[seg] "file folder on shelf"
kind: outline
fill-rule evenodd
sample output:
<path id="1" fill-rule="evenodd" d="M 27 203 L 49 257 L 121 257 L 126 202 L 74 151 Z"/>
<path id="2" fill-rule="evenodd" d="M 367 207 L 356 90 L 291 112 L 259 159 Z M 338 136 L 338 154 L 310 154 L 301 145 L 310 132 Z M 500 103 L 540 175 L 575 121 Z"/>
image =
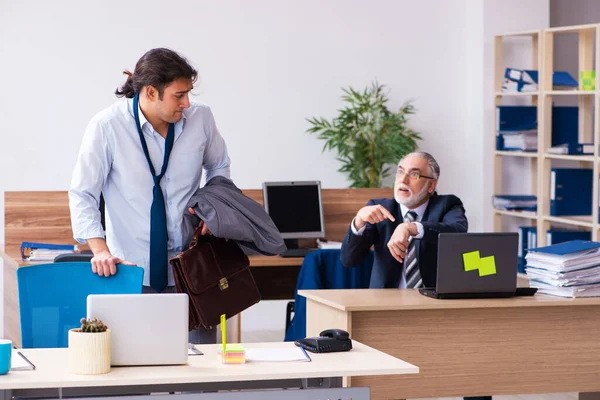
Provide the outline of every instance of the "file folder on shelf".
<path id="1" fill-rule="evenodd" d="M 552 137 L 551 146 L 557 146 L 566 143 L 577 143 L 579 140 L 579 108 L 576 106 L 552 106 Z"/>
<path id="2" fill-rule="evenodd" d="M 546 244 L 548 246 L 570 241 L 577 240 L 591 241 L 591 231 L 560 230 L 548 230 L 546 234 Z"/>
<path id="3" fill-rule="evenodd" d="M 537 130 L 538 123 L 537 118 L 537 106 L 521 106 L 499 105 L 496 109 L 496 116 L 497 124 L 496 128 L 499 133 L 517 133 L 521 131 L 526 131 Z"/>
<path id="4" fill-rule="evenodd" d="M 537 197 L 533 195 L 494 195 L 493 198 L 493 206 L 498 209 L 513 210 L 522 210 L 535 211 L 537 207 Z"/>
<path id="5" fill-rule="evenodd" d="M 594 143 L 572 143 L 564 143 L 560 145 L 554 146 L 548 149 L 547 152 L 551 154 L 556 154 L 579 155 L 592 155 L 594 152 Z"/>
<path id="6" fill-rule="evenodd" d="M 550 216 L 571 216 L 575 215 L 582 216 L 592 215 L 592 195 L 593 173 L 593 169 L 567 168 L 552 168 L 550 178 L 551 178 L 550 187 Z"/>
<path id="7" fill-rule="evenodd" d="M 534 92 L 539 90 L 539 74 L 537 70 L 522 70 L 511 68 L 506 68 L 502 88 L 502 92 Z M 576 90 L 579 85 L 578 81 L 566 71 L 554 71 L 552 77 L 553 90 L 559 90 L 563 89 L 570 90 Z"/>
<path id="8" fill-rule="evenodd" d="M 496 122 L 497 140 L 496 147 L 497 151 L 516 150 L 526 151 L 531 150 L 537 150 L 537 106 L 527 106 L 501 105 L 496 107 Z M 568 143 L 577 143 L 579 139 L 578 135 L 579 119 L 579 110 L 577 106 L 552 106 L 552 135 L 551 146 L 556 146 Z"/>
<path id="9" fill-rule="evenodd" d="M 518 272 L 525 273 L 526 260 L 525 258 L 527 251 L 530 247 L 536 247 L 536 244 L 532 244 L 532 240 L 536 239 L 532 236 L 537 233 L 537 228 L 528 226 L 522 226 L 518 228 L 519 239 L 518 246 Z"/>

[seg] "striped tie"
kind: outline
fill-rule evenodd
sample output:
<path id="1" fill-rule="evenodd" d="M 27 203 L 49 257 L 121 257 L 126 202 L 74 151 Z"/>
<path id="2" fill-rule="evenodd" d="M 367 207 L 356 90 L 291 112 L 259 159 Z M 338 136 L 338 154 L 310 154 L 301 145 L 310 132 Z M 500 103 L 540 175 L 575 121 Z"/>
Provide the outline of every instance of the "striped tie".
<path id="1" fill-rule="evenodd" d="M 409 240 L 409 246 L 408 250 L 407 255 L 404 261 L 406 278 L 407 288 L 418 288 L 422 286 L 422 281 L 417 261 L 415 242 L 412 237 Z M 408 211 L 404 219 L 407 222 L 412 222 L 416 220 L 417 214 L 413 211 Z"/>

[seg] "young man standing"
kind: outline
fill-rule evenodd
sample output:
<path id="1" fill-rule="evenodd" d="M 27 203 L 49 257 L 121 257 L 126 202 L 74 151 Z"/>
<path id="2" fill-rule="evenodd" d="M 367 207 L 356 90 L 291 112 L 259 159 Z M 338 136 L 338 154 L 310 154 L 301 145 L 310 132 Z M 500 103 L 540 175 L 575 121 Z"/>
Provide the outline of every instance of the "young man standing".
<path id="1" fill-rule="evenodd" d="M 208 180 L 218 175 L 230 178 L 230 162 L 226 145 L 217 128 L 209 107 L 190 103 L 189 96 L 197 77 L 197 72 L 183 57 L 168 49 L 160 48 L 150 50 L 139 59 L 133 73 L 126 71 L 127 81 L 116 93 L 121 99 L 92 118 L 85 131 L 72 179 L 69 195 L 72 226 L 75 239 L 79 242 L 88 244 L 93 253 L 92 270 L 100 276 L 109 276 L 117 273 L 117 264 L 135 264 L 144 268 L 144 292 L 174 292 L 174 280 L 168 259 L 182 250 L 181 223 L 186 204 L 199 187 L 204 168 Z M 214 332 L 192 332 L 189 337 L 193 343 L 214 342 Z M 106 238 L 102 229 L 98 205 L 101 193 L 106 203 Z"/>

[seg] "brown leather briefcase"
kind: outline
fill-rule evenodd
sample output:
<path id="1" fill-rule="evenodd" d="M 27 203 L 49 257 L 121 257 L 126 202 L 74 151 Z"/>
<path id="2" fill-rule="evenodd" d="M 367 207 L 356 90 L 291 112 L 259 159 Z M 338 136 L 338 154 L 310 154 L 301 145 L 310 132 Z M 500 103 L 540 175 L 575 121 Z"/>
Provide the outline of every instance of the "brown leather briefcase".
<path id="1" fill-rule="evenodd" d="M 172 267 L 177 293 L 187 293 L 189 297 L 189 330 L 196 329 L 203 327 L 208 329 L 220 323 L 220 315 L 225 314 L 228 319 L 260 301 L 260 293 L 250 270 L 248 258 L 234 240 L 228 240 L 210 235 L 200 235 L 197 229 L 187 250 L 170 259 Z"/>

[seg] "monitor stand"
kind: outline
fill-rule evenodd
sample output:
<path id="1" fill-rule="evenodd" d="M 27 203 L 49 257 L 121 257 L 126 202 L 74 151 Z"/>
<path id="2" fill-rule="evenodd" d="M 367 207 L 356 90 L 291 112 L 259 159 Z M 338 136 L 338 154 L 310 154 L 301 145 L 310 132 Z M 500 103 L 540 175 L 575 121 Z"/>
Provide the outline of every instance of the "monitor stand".
<path id="1" fill-rule="evenodd" d="M 284 242 L 287 248 L 288 249 L 279 255 L 282 257 L 303 257 L 307 254 L 316 249 L 304 248 L 298 248 L 298 239 L 284 239 Z"/>
<path id="2" fill-rule="evenodd" d="M 284 242 L 288 250 L 289 249 L 298 249 L 298 239 L 284 239 Z"/>

